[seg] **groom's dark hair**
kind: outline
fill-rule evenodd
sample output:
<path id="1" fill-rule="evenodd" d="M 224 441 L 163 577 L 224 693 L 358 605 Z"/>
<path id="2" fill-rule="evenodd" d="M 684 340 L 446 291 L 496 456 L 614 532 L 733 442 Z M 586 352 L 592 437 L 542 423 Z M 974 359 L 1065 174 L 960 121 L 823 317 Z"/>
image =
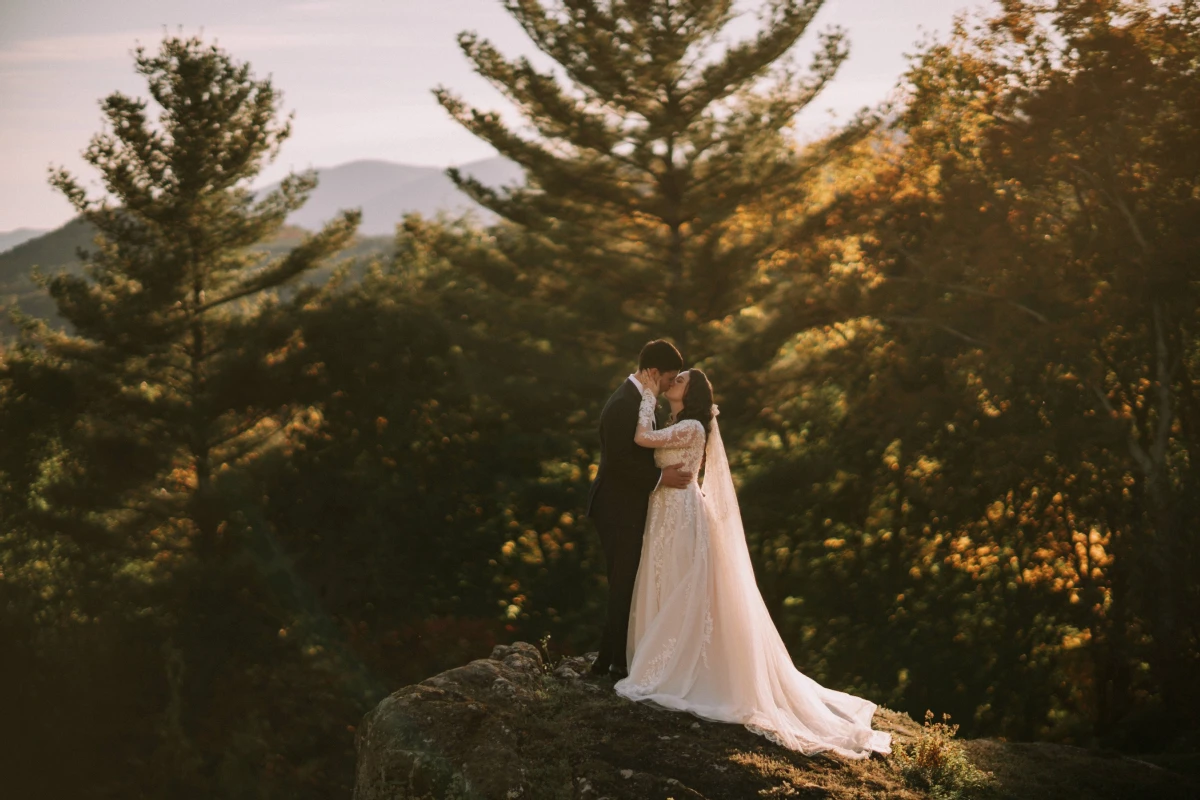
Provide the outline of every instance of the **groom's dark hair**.
<path id="1" fill-rule="evenodd" d="M 680 371 L 683 366 L 682 356 L 674 345 L 666 340 L 658 339 L 646 343 L 639 354 L 639 370 L 656 369 L 661 372 Z"/>

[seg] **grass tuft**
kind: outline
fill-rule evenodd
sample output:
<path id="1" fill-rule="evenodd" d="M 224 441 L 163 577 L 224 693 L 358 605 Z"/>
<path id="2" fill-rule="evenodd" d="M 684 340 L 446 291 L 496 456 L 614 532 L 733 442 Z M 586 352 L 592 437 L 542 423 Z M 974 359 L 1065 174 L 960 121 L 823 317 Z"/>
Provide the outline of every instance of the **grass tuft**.
<path id="1" fill-rule="evenodd" d="M 992 774 L 978 769 L 968 759 L 962 743 L 954 738 L 959 726 L 949 724 L 949 714 L 943 715 L 943 721 L 934 723 L 933 711 L 926 711 L 924 727 L 919 737 L 913 742 L 896 746 L 889 760 L 892 766 L 909 787 L 927 792 L 932 800 L 970 800 L 984 796 L 990 787 Z"/>

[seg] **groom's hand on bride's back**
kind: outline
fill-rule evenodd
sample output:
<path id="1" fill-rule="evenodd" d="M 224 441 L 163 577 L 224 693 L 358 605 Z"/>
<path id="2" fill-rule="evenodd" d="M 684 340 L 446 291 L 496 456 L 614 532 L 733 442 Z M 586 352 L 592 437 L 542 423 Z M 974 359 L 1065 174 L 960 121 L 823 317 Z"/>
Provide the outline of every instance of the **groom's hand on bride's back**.
<path id="1" fill-rule="evenodd" d="M 692 480 L 692 473 L 681 469 L 684 464 L 680 463 L 663 468 L 661 476 L 661 484 L 672 488 L 681 489 L 685 488 Z"/>

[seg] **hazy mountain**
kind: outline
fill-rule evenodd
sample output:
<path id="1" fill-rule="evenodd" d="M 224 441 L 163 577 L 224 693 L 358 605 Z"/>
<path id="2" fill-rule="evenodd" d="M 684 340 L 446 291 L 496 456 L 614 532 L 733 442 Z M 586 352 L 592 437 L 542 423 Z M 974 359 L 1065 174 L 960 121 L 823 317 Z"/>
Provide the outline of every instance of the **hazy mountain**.
<path id="1" fill-rule="evenodd" d="M 19 245 L 29 240 L 33 239 L 47 232 L 43 229 L 20 228 L 15 230 L 4 232 L 0 232 L 0 254 Z"/>
<path id="2" fill-rule="evenodd" d="M 33 282 L 30 275 L 33 266 L 38 264 L 47 275 L 63 271 L 75 274 L 82 274 L 82 265 L 77 255 L 77 249 L 93 248 L 94 228 L 77 218 L 57 229 L 0 254 L 0 306 L 14 305 L 26 313 L 49 320 L 52 326 L 60 329 L 68 327 L 66 321 L 58 317 L 56 305 L 50 296 Z M 328 263 L 303 276 L 298 283 L 320 283 L 327 279 L 336 262 L 345 259 L 358 259 L 351 271 L 352 276 L 360 274 L 372 258 L 390 256 L 394 245 L 392 236 L 356 236 L 349 246 Z M 274 256 L 279 256 L 298 245 L 309 232 L 299 227 L 287 225 L 272 239 L 250 248 Z M 14 334 L 16 330 L 6 313 L 0 313 L 0 341 Z M 281 297 L 288 297 L 288 290 L 282 290 Z"/>
<path id="3" fill-rule="evenodd" d="M 357 161 L 318 170 L 318 186 L 303 208 L 289 216 L 288 223 L 312 230 L 317 229 L 342 209 L 362 208 L 363 216 L 360 233 L 366 236 L 392 235 L 396 225 L 407 212 L 418 212 L 430 216 L 441 210 L 456 212 L 474 209 L 480 222 L 485 224 L 494 221 L 495 215 L 476 204 L 456 188 L 441 168 L 405 165 L 384 161 Z M 462 165 L 459 169 L 489 185 L 497 187 L 523 181 L 523 170 L 517 165 L 501 156 Z M 277 187 L 278 183 L 262 188 L 263 192 Z"/>
<path id="4" fill-rule="evenodd" d="M 348 257 L 388 253 L 395 227 L 405 213 L 417 211 L 432 217 L 439 209 L 454 212 L 475 209 L 479 223 L 490 223 L 495 215 L 473 203 L 445 176 L 443 168 L 407 165 L 369 159 L 318 170 L 318 185 L 303 208 L 288 217 L 289 226 L 274 241 L 261 246 L 272 253 L 298 243 L 305 230 L 316 230 L 342 209 L 361 208 L 364 214 L 357 241 L 341 256 Z M 14 301 L 25 311 L 57 322 L 53 301 L 29 279 L 30 270 L 36 264 L 49 274 L 64 268 L 77 274 L 82 269 L 75 251 L 92 247 L 93 229 L 77 218 L 54 230 L 45 232 L 23 229 L 0 235 L 0 306 Z M 498 157 L 462 165 L 461 170 L 490 186 L 502 186 L 524 180 L 521 168 L 506 159 Z M 11 331 L 6 315 L 0 315 L 0 336 Z M 258 190 L 261 194 L 279 185 L 273 184 Z M 324 270 L 309 277 L 318 280 Z"/>
<path id="5" fill-rule="evenodd" d="M 0 254 L 0 287 L 10 286 L 27 277 L 32 266 L 38 264 L 48 269 L 77 262 L 76 251 L 80 247 L 86 248 L 91 245 L 94 234 L 92 227 L 77 218 L 56 229 L 33 237 Z"/>
<path id="6" fill-rule="evenodd" d="M 15 303 L 24 312 L 47 319 L 56 320 L 56 307 L 50 296 L 30 279 L 29 274 L 33 265 L 41 265 L 47 273 L 52 273 L 65 266 L 73 272 L 81 271 L 76 254 L 77 248 L 90 246 L 94 235 L 92 227 L 77 218 L 59 228 L 23 242 L 0 254 L 0 307 Z M 15 332 L 5 311 L 0 317 L 0 338 Z"/>

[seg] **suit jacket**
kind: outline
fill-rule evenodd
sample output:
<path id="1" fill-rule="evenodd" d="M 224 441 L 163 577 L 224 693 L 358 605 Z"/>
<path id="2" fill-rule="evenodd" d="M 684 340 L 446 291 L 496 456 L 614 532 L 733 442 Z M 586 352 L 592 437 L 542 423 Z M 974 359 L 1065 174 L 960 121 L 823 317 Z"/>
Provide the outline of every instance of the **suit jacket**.
<path id="1" fill-rule="evenodd" d="M 608 524 L 636 527 L 644 527 L 649 495 L 656 486 L 660 476 L 660 470 L 654 460 L 654 450 L 636 445 L 634 438 L 642 397 L 634 383 L 627 378 L 607 401 L 600 418 L 601 455 L 599 468 L 590 490 L 585 515 Z"/>

